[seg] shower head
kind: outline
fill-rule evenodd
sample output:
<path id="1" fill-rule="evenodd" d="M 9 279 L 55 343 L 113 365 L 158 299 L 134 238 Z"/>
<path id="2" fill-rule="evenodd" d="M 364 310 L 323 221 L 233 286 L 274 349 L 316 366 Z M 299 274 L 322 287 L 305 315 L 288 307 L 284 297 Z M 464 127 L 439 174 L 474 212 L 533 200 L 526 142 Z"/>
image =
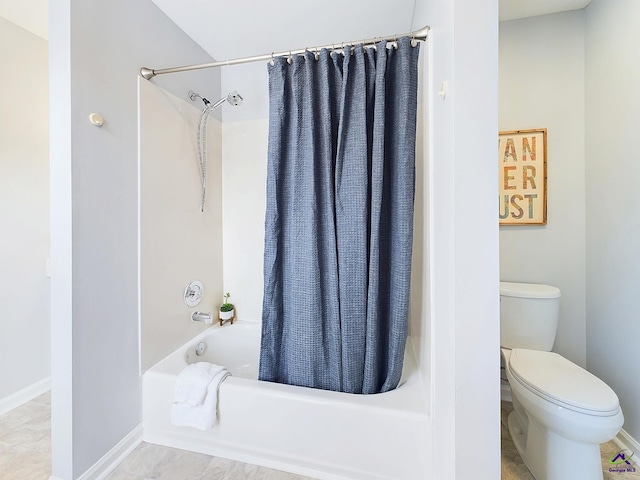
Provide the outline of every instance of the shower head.
<path id="1" fill-rule="evenodd" d="M 222 105 L 225 101 L 234 106 L 238 106 L 243 102 L 243 98 L 237 91 L 233 91 L 213 104 L 210 108 L 212 110 Z"/>
<path id="2" fill-rule="evenodd" d="M 230 103 L 233 106 L 238 106 L 242 104 L 243 98 L 237 91 L 233 91 L 213 104 L 208 100 L 204 97 L 199 94 L 192 91 L 189 91 L 188 95 L 191 100 L 194 101 L 198 98 L 200 98 L 209 110 L 213 110 L 217 108 L 222 105 L 225 101 Z"/>
<path id="3" fill-rule="evenodd" d="M 233 91 L 213 104 L 199 94 L 189 90 L 188 94 L 192 102 L 199 98 L 204 102 L 205 108 L 201 111 L 198 123 L 197 132 L 198 163 L 200 172 L 201 188 L 201 212 L 204 212 L 206 189 L 206 161 L 207 157 L 206 153 L 207 121 L 211 112 L 220 106 L 226 101 L 232 105 L 237 106 L 241 104 L 244 99 L 239 95 L 237 91 Z"/>
<path id="4" fill-rule="evenodd" d="M 243 100 L 243 98 L 237 91 L 233 91 L 227 95 L 226 99 L 230 104 L 234 106 L 238 106 L 242 104 Z"/>

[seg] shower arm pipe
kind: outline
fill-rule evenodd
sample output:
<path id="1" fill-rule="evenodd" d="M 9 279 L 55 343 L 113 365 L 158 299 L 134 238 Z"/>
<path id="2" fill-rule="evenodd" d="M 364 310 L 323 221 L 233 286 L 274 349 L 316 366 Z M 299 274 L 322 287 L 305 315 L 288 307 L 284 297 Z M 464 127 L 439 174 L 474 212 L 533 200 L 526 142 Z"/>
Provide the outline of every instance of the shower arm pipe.
<path id="1" fill-rule="evenodd" d="M 288 57 L 294 55 L 302 54 L 308 51 L 314 52 L 324 49 L 332 50 L 341 49 L 347 46 L 354 46 L 360 44 L 368 45 L 382 41 L 395 42 L 401 37 L 409 37 L 415 40 L 426 41 L 430 27 L 426 26 L 410 33 L 401 34 L 385 37 L 376 37 L 368 39 L 347 42 L 343 42 L 280 52 L 261 55 L 194 65 L 159 69 L 153 69 L 146 67 L 142 67 L 140 71 L 141 76 L 148 80 L 158 75 L 174 73 L 203 69 L 242 64 L 260 61 L 270 60 L 276 57 Z"/>
<path id="2" fill-rule="evenodd" d="M 223 104 L 227 99 L 228 98 L 224 97 L 214 103 L 207 105 L 207 108 L 212 111 L 214 110 Z"/>

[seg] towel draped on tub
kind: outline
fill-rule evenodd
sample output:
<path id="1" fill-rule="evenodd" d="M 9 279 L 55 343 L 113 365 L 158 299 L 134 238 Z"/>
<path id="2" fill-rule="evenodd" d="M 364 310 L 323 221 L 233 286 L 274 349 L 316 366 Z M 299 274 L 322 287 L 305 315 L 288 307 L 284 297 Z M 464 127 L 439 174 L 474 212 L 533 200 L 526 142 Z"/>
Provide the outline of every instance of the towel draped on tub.
<path id="1" fill-rule="evenodd" d="M 176 383 L 171 415 L 171 424 L 178 426 L 188 426 L 204 430 L 208 430 L 214 427 L 218 422 L 217 408 L 218 398 L 218 390 L 221 383 L 229 374 L 226 368 L 206 362 L 199 362 L 187 366 L 178 376 Z"/>

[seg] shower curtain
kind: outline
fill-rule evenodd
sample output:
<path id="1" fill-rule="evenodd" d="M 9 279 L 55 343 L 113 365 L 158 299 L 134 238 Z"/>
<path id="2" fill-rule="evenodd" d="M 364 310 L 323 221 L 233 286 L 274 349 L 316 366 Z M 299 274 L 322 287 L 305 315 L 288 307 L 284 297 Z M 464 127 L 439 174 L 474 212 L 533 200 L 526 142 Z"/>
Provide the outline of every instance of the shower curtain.
<path id="1" fill-rule="evenodd" d="M 344 55 L 326 50 L 287 58 L 277 58 L 268 66 L 270 107 L 265 234 L 263 318 L 259 378 L 263 380 L 351 393 L 373 394 L 394 389 L 400 381 L 407 333 L 415 182 L 415 153 L 418 46 L 412 46 L 410 38 L 400 38 L 394 48 L 381 41 L 375 48 L 345 47 Z"/>

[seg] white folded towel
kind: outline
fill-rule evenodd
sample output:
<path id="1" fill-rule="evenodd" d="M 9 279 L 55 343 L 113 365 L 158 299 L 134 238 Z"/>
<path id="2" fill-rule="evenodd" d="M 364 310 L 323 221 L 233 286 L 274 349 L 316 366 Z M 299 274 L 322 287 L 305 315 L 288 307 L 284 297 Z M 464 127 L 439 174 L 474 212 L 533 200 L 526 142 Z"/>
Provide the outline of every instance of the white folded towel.
<path id="1" fill-rule="evenodd" d="M 207 392 L 207 388 L 212 380 L 224 367 L 205 362 L 198 362 L 187 366 L 178 376 L 176 383 L 174 397 L 174 402 L 186 406 L 196 406 L 202 404 Z"/>
<path id="2" fill-rule="evenodd" d="M 178 376 L 171 416 L 171 424 L 178 426 L 188 426 L 204 430 L 208 430 L 214 427 L 218 422 L 217 417 L 218 390 L 221 383 L 229 374 L 226 368 L 204 362 L 200 362 L 189 366 Z M 203 383 L 206 383 L 202 397 L 200 391 Z M 200 397 L 200 402 L 196 403 Z"/>

